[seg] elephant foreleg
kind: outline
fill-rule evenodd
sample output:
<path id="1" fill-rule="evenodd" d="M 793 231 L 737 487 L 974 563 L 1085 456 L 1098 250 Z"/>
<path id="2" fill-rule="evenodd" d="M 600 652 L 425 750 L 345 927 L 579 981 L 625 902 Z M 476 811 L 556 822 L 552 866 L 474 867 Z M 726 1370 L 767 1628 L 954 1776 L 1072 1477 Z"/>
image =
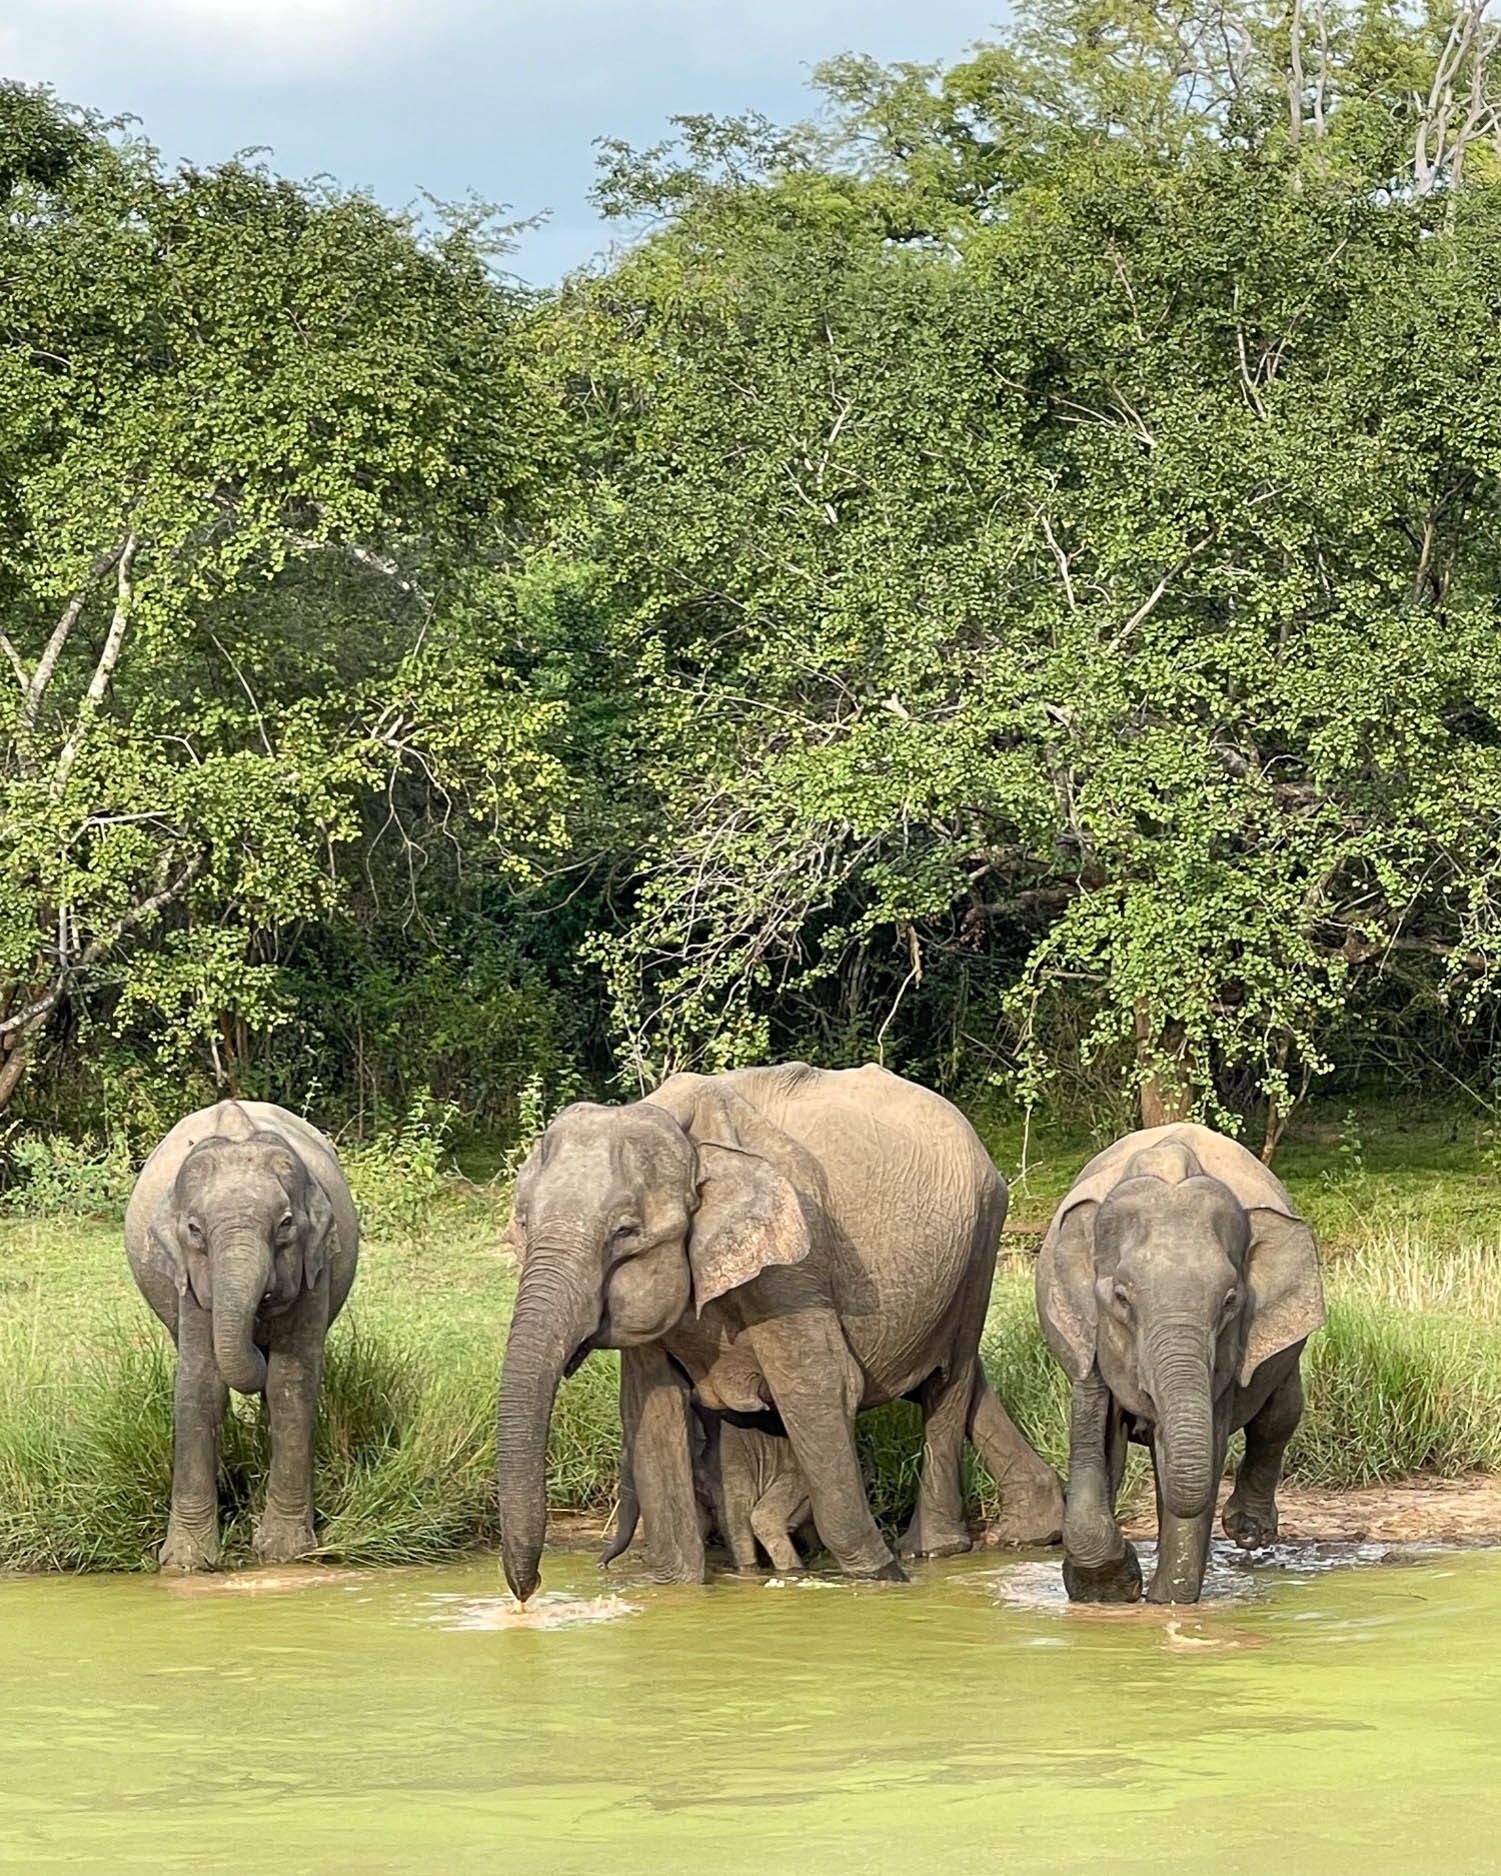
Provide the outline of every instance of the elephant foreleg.
<path id="1" fill-rule="evenodd" d="M 869 1509 L 855 1446 L 854 1425 L 863 1390 L 863 1378 L 833 1311 L 806 1309 L 787 1317 L 770 1317 L 750 1330 L 762 1371 L 802 1471 L 820 1537 L 847 1575 L 903 1581 L 906 1575 L 886 1544 Z"/>
<path id="2" fill-rule="evenodd" d="M 314 1550 L 314 1449 L 323 1355 L 323 1337 L 312 1325 L 269 1350 L 266 1391 L 271 1453 L 267 1500 L 254 1534 L 253 1551 L 259 1561 L 282 1564 Z"/>
<path id="3" fill-rule="evenodd" d="M 217 1568 L 221 1556 L 217 1495 L 219 1441 L 229 1392 L 213 1356 L 211 1318 L 190 1295 L 181 1300 L 177 1324 L 178 1359 L 174 1393 L 174 1449 L 170 1515 L 165 1541 L 158 1555 L 161 1568 L 170 1572 Z"/>
<path id="4" fill-rule="evenodd" d="M 1237 1474 L 1235 1487 L 1224 1509 L 1223 1531 L 1242 1548 L 1254 1548 L 1273 1542 L 1279 1533 L 1276 1495 L 1285 1449 L 1300 1420 L 1304 1402 L 1299 1364 L 1295 1361 L 1289 1373 L 1246 1426 L 1244 1455 Z"/>
<path id="5" fill-rule="evenodd" d="M 694 1483 L 690 1396 L 687 1382 L 660 1347 L 650 1344 L 621 1352 L 620 1399 L 623 1449 L 629 1453 L 632 1479 L 644 1526 L 647 1555 L 653 1578 L 663 1582 L 703 1582 L 705 1569 L 704 1547 Z"/>
<path id="6" fill-rule="evenodd" d="M 1121 1436 L 1120 1413 L 1097 1369 L 1072 1387 L 1068 1484 L 1063 1523 L 1064 1581 L 1070 1600 L 1085 1602 L 1132 1602 L 1142 1594 L 1142 1576 L 1135 1551 L 1125 1538 L 1114 1515 L 1119 1479 Z"/>

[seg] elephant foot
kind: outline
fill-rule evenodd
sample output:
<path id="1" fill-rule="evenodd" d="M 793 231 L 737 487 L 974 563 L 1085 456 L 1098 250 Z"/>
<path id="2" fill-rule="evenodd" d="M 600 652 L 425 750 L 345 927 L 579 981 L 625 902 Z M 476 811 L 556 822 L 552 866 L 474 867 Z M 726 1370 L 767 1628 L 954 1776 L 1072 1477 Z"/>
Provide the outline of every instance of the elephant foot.
<path id="1" fill-rule="evenodd" d="M 847 1573 L 862 1580 L 905 1583 L 911 1580 L 896 1557 L 891 1557 L 884 1564 L 873 1570 Z"/>
<path id="2" fill-rule="evenodd" d="M 291 1562 L 307 1555 L 317 1547 L 311 1518 L 299 1515 L 286 1516 L 267 1509 L 262 1515 L 257 1525 L 252 1544 L 252 1551 L 257 1562 L 265 1564 L 281 1564 Z"/>
<path id="3" fill-rule="evenodd" d="M 1225 1506 L 1222 1518 L 1222 1527 L 1226 1535 L 1242 1549 L 1250 1550 L 1260 1548 L 1275 1542 L 1280 1531 L 1275 1501 L 1257 1505 L 1233 1493 Z"/>
<path id="4" fill-rule="evenodd" d="M 220 1566 L 222 1551 L 216 1528 L 212 1525 L 197 1528 L 170 1516 L 167 1535 L 158 1555 L 159 1570 L 167 1574 L 183 1574 L 215 1570 Z"/>
<path id="5" fill-rule="evenodd" d="M 1152 1605 L 1195 1605 L 1200 1599 L 1202 1587 L 1202 1578 L 1196 1581 L 1191 1574 L 1176 1578 L 1160 1570 L 1154 1576 L 1145 1600 Z"/>
<path id="6" fill-rule="evenodd" d="M 963 1525 L 942 1524 L 935 1520 L 924 1521 L 919 1513 L 899 1541 L 898 1552 L 902 1558 L 938 1558 L 967 1553 L 972 1547 L 973 1541 L 969 1532 Z"/>
<path id="7" fill-rule="evenodd" d="M 1064 1519 L 1064 1496 L 1058 1480 L 1050 1472 L 1045 1483 L 1022 1490 L 1011 1490 L 1004 1493 L 1000 1515 L 988 1526 L 990 1541 L 996 1545 L 1023 1548 L 1045 1547 L 1057 1543 L 1062 1535 Z"/>
<path id="8" fill-rule="evenodd" d="M 1141 1599 L 1143 1579 L 1135 1548 L 1127 1541 L 1121 1556 L 1098 1566 L 1085 1566 L 1066 1553 L 1063 1562 L 1063 1581 L 1070 1601 L 1081 1603 L 1132 1603 Z"/>

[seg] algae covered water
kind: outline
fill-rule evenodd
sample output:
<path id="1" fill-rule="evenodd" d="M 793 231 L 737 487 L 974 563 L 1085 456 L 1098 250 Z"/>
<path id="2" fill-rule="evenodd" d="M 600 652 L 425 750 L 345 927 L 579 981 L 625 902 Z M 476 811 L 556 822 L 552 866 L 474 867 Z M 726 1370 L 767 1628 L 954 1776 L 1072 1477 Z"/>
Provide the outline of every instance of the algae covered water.
<path id="1" fill-rule="evenodd" d="M 114 1577 L 1 1581 L 0 1865 L 25 1869 L 309 1872 L 502 1872 L 623 1876 L 1003 1868 L 1035 1873 L 1285 1869 L 1308 1875 L 1494 1870 L 1501 1815 L 1494 1768 L 1501 1762 L 1501 1553 L 1445 1552 L 1400 1556 L 1287 1550 L 1255 1572 L 1221 1563 L 1198 1610 L 1074 1611 L 1060 1601 L 1057 1564 L 977 1556 L 919 1567 L 910 1586 L 719 1579 L 702 1589 L 657 1588 L 629 1574 L 602 1580 L 586 1556 L 550 1554 L 543 1600 L 517 1624 L 490 1559 L 457 1569 L 188 1583 Z"/>

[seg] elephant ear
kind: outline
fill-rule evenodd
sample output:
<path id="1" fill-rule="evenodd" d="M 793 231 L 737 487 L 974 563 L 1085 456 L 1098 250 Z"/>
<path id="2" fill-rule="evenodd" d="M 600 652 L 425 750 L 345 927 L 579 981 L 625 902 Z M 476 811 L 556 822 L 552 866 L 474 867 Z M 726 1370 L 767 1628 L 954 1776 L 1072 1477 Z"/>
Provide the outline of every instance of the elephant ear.
<path id="1" fill-rule="evenodd" d="M 1247 1386 L 1258 1367 L 1269 1358 L 1307 1337 L 1323 1323 L 1325 1314 L 1321 1277 L 1314 1235 L 1305 1221 L 1288 1211 L 1258 1206 L 1250 1211 L 1251 1240 L 1247 1264 L 1247 1281 L 1250 1294 L 1250 1325 L 1239 1377 L 1240 1386 Z"/>
<path id="2" fill-rule="evenodd" d="M 337 1224 L 329 1194 L 298 1154 L 277 1135 L 270 1158 L 273 1170 L 287 1192 L 295 1214 L 302 1251 L 302 1280 L 307 1291 L 315 1290 L 339 1244 Z"/>
<path id="3" fill-rule="evenodd" d="M 332 1204 L 324 1187 L 313 1175 L 308 1174 L 306 1200 L 308 1223 L 304 1243 L 303 1266 L 303 1284 L 310 1291 L 316 1288 L 337 1251 L 340 1241 Z"/>
<path id="4" fill-rule="evenodd" d="M 1071 1380 L 1082 1380 L 1089 1374 L 1095 1360 L 1098 1311 L 1095 1288 L 1094 1224 L 1099 1205 L 1094 1199 L 1076 1200 L 1071 1196 L 1054 1216 L 1038 1256 L 1035 1274 L 1038 1314 L 1047 1344 Z"/>
<path id="5" fill-rule="evenodd" d="M 750 1281 L 768 1266 L 796 1264 L 808 1256 L 812 1241 L 796 1190 L 769 1162 L 756 1153 L 713 1142 L 699 1142 L 698 1205 L 690 1224 L 688 1246 L 696 1308 L 700 1313 L 707 1302 Z"/>
<path id="6" fill-rule="evenodd" d="M 697 1204 L 690 1221 L 688 1247 L 696 1308 L 750 1281 L 768 1266 L 797 1264 L 808 1256 L 813 1240 L 798 1188 L 776 1162 L 799 1157 L 796 1144 L 714 1076 L 678 1075 L 647 1099 L 673 1114 L 695 1145 L 698 1161 Z"/>
<path id="7" fill-rule="evenodd" d="M 147 1227 L 148 1248 L 153 1261 L 161 1271 L 172 1280 L 180 1300 L 186 1297 L 190 1286 L 190 1268 L 185 1248 L 181 1242 L 174 1189 L 170 1188 L 155 1208 Z"/>

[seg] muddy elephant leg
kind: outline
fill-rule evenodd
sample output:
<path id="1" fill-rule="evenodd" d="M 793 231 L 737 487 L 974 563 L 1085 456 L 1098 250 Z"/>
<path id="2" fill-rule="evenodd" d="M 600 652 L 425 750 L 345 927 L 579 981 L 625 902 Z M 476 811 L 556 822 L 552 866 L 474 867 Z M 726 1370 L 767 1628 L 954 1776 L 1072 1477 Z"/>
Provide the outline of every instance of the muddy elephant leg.
<path id="1" fill-rule="evenodd" d="M 837 1316 L 830 1310 L 807 1308 L 787 1317 L 770 1317 L 748 1330 L 758 1361 L 801 1468 L 820 1537 L 846 1574 L 902 1582 L 906 1575 L 882 1537 L 869 1508 L 855 1446 L 854 1426 L 863 1390 L 863 1378 L 843 1336 Z"/>
<path id="2" fill-rule="evenodd" d="M 716 1516 L 721 1536 L 730 1553 L 735 1571 L 754 1572 L 759 1568 L 755 1523 L 756 1495 L 752 1451 L 748 1437 L 737 1426 L 725 1424 L 719 1428 L 715 1469 L 715 1492 Z"/>
<path id="3" fill-rule="evenodd" d="M 1273 1542 L 1279 1533 L 1276 1496 L 1285 1448 L 1300 1420 L 1304 1402 L 1299 1365 L 1295 1365 L 1246 1426 L 1244 1455 L 1222 1519 L 1224 1532 L 1243 1548 L 1254 1548 Z"/>
<path id="4" fill-rule="evenodd" d="M 968 1552 L 972 1543 L 964 1513 L 960 1467 L 963 1446 L 975 1386 L 977 1362 L 963 1362 L 955 1369 L 929 1377 L 921 1388 L 923 1451 L 918 1500 L 914 1516 L 898 1546 L 901 1556 L 938 1557 Z"/>
<path id="5" fill-rule="evenodd" d="M 704 1547 L 695 1489 L 692 1458 L 691 1406 L 688 1383 L 660 1347 L 650 1344 L 620 1352 L 620 1401 L 623 1446 L 630 1454 L 632 1481 L 644 1524 L 647 1556 L 652 1575 L 659 1582 L 703 1582 L 705 1571 Z"/>
<path id="6" fill-rule="evenodd" d="M 1142 1594 L 1142 1577 L 1135 1550 L 1125 1539 L 1114 1514 L 1123 1452 L 1119 1411 L 1097 1369 L 1072 1386 L 1068 1488 L 1063 1524 L 1064 1580 L 1069 1599 L 1080 1602 L 1133 1602 Z"/>
<path id="7" fill-rule="evenodd" d="M 774 1569 L 783 1574 L 799 1574 L 802 1569 L 802 1561 L 790 1535 L 790 1527 L 797 1512 L 806 1501 L 800 1483 L 787 1490 L 775 1485 L 758 1501 L 751 1513 L 752 1528 Z"/>
<path id="8" fill-rule="evenodd" d="M 314 1550 L 314 1450 L 323 1358 L 323 1334 L 314 1323 L 269 1350 L 266 1388 L 271 1454 L 267 1499 L 252 1541 L 254 1556 L 263 1563 L 285 1563 Z"/>
<path id="9" fill-rule="evenodd" d="M 177 1325 L 178 1360 L 174 1392 L 174 1446 L 171 1503 L 166 1539 L 159 1553 L 160 1568 L 167 1571 L 190 1571 L 216 1568 L 221 1558 L 217 1494 L 219 1444 L 229 1391 L 219 1372 L 213 1355 L 211 1318 L 189 1294 L 180 1303 Z"/>
<path id="10" fill-rule="evenodd" d="M 1158 1513 L 1157 1561 L 1146 1599 L 1153 1603 L 1194 1603 L 1199 1600 L 1210 1547 L 1219 1481 L 1223 1471 L 1227 1431 L 1217 1414 L 1215 1422 L 1211 1493 L 1205 1509 L 1192 1519 L 1173 1515 L 1166 1505 L 1160 1482 L 1165 1468 L 1160 1443 L 1153 1447 L 1154 1471 L 1159 1482 L 1157 1491 Z"/>
<path id="11" fill-rule="evenodd" d="M 977 1363 L 968 1430 L 970 1435 L 1003 1495 L 1000 1514 L 990 1525 L 991 1538 L 1005 1545 L 1042 1546 L 1057 1542 L 1064 1524 L 1064 1494 L 1057 1476 L 1013 1423 L 990 1384 L 982 1366 Z"/>

